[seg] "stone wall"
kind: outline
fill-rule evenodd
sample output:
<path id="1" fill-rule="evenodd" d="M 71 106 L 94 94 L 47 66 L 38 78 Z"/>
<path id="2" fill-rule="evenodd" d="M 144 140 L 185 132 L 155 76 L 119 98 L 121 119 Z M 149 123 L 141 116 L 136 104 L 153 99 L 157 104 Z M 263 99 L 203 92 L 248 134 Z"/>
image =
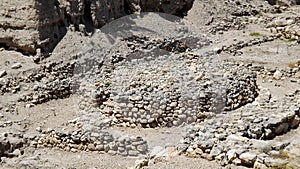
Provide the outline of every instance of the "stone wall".
<path id="1" fill-rule="evenodd" d="M 272 5 L 299 5 L 300 4 L 300 0 L 268 0 L 268 2 Z"/>
<path id="2" fill-rule="evenodd" d="M 90 33 L 94 31 L 94 29 L 99 28 L 111 21 L 131 13 L 139 11 L 150 11 L 163 12 L 180 16 L 185 15 L 188 10 L 192 7 L 193 0 L 175 0 L 173 1 L 159 0 L 80 0 L 19 0 L 3 0 L 0 12 L 0 46 L 20 51 L 25 54 L 35 55 L 41 52 L 51 52 L 59 41 L 61 40 L 66 33 L 68 27 L 71 25 L 71 30 L 80 31 L 86 33 Z"/>

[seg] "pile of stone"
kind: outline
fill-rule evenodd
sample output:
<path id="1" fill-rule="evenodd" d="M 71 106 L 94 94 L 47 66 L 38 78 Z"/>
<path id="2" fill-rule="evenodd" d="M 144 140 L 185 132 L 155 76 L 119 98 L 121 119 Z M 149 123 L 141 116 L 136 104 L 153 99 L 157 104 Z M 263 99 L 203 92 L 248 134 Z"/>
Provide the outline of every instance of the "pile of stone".
<path id="1" fill-rule="evenodd" d="M 179 40 L 173 39 L 155 39 L 151 40 L 148 36 L 140 36 L 134 35 L 123 39 L 123 41 L 125 41 L 127 45 L 132 51 L 140 49 L 148 50 L 160 48 L 159 49 L 165 50 L 169 52 L 175 53 L 181 53 L 185 52 L 189 48 L 185 42 L 183 41 L 184 39 Z"/>
<path id="2" fill-rule="evenodd" d="M 72 78 L 74 69 L 74 63 L 69 63 L 61 66 L 57 66 L 56 62 L 48 65 L 42 65 L 41 68 L 34 73 L 30 73 L 27 78 L 19 78 L 19 81 L 22 80 L 24 86 L 29 85 L 33 85 L 33 91 L 30 92 L 22 97 L 19 101 L 29 102 L 33 104 L 39 104 L 47 102 L 54 99 L 63 98 L 69 97 L 72 93 L 74 89 Z"/>
<path id="3" fill-rule="evenodd" d="M 16 92 L 20 91 L 20 86 L 17 79 L 15 78 L 7 77 L 9 78 L 1 78 L 0 81 L 0 94 L 3 95 L 5 93 L 18 93 Z"/>
<path id="4" fill-rule="evenodd" d="M 110 57 L 104 59 L 104 65 L 98 69 L 92 69 L 88 72 L 82 73 L 83 79 L 79 85 L 79 91 L 81 99 L 78 106 L 85 111 L 84 114 L 88 112 L 99 112 L 112 120 L 111 125 L 117 124 L 123 126 L 132 127 L 139 126 L 143 127 L 172 126 L 177 126 L 186 123 L 200 122 L 206 117 L 205 112 L 213 111 L 232 110 L 242 106 L 253 101 L 257 95 L 256 75 L 250 71 L 246 66 L 228 62 L 222 62 L 213 58 L 214 52 L 207 52 L 201 55 L 185 52 L 193 49 L 187 44 L 191 43 L 190 39 L 181 40 L 175 39 L 150 39 L 145 36 L 139 36 L 135 35 L 124 39 L 124 48 L 127 48 L 122 56 L 117 50 L 116 52 L 110 51 Z M 211 42 L 203 40 L 197 43 L 202 46 L 206 46 Z M 157 50 L 161 50 L 166 52 L 152 53 Z M 100 73 L 93 73 L 93 71 L 100 71 Z M 119 57 L 114 57 L 117 53 Z"/>
<path id="5" fill-rule="evenodd" d="M 298 0 L 268 0 L 269 4 L 276 6 L 285 6 L 285 7 L 293 5 L 299 5 L 300 3 L 300 1 Z"/>
<path id="6" fill-rule="evenodd" d="M 231 29 L 239 30 L 243 29 L 246 25 L 245 22 L 243 22 L 241 18 L 234 16 L 230 16 L 232 17 L 228 17 L 225 21 L 221 22 L 217 22 L 212 24 L 212 28 L 210 29 L 210 33 L 214 34 L 218 33 L 221 34 L 225 32 L 225 31 L 229 31 Z"/>
<path id="7" fill-rule="evenodd" d="M 200 2 L 195 2 L 203 9 L 200 14 L 196 17 L 197 19 L 190 18 L 193 22 L 197 22 L 197 20 L 200 20 L 201 24 L 205 24 L 207 31 L 213 34 L 217 33 L 222 34 L 227 31 L 232 30 L 240 30 L 246 27 L 250 23 L 255 20 L 252 19 L 257 18 L 255 22 L 264 23 L 264 17 L 261 16 L 272 11 L 277 13 L 281 13 L 288 8 L 283 6 L 278 7 L 281 9 L 275 9 L 275 6 L 271 6 L 265 1 L 254 0 L 252 2 L 244 0 L 234 1 L 236 0 L 226 0 L 221 2 L 219 1 L 212 1 L 204 0 Z M 192 8 L 190 12 L 192 13 L 194 9 Z"/>
<path id="8" fill-rule="evenodd" d="M 182 38 L 155 38 L 143 35 L 133 35 L 122 39 L 123 46 L 128 49 L 121 52 L 119 51 L 111 51 L 112 55 L 110 56 L 112 64 L 116 64 L 124 60 L 129 61 L 133 59 L 140 59 L 149 57 L 153 57 L 153 55 L 160 56 L 160 55 L 175 54 L 184 53 L 193 49 L 200 48 L 210 45 L 212 43 L 204 37 L 195 37 L 191 36 Z"/>
<path id="9" fill-rule="evenodd" d="M 29 139 L 22 137 L 24 136 L 20 133 L 14 133 L 8 132 L 10 133 L 4 132 L 3 132 L 0 137 L 0 161 L 1 161 L 5 158 L 9 158 L 16 157 L 20 156 L 24 154 L 24 148 L 27 144 L 28 146 L 27 140 Z"/>
<path id="10" fill-rule="evenodd" d="M 270 36 L 264 36 L 260 38 L 256 38 L 252 39 L 247 42 L 243 41 L 239 41 L 238 43 L 232 44 L 229 46 L 222 46 L 219 50 L 218 48 L 217 53 L 225 52 L 232 53 L 234 55 L 238 55 L 243 53 L 240 50 L 243 48 L 252 46 L 268 42 L 273 41 L 278 38 L 282 36 L 280 35 L 272 35 Z"/>
<path id="11" fill-rule="evenodd" d="M 300 33 L 299 20 L 296 20 L 296 18 L 292 19 L 279 19 L 275 20 L 267 25 L 267 28 L 270 28 L 270 31 L 273 33 L 275 33 L 285 38 L 290 40 L 291 41 L 298 41 L 300 38 Z"/>
<path id="12" fill-rule="evenodd" d="M 299 127 L 300 121 L 300 112 L 296 102 L 300 93 L 296 91 L 292 98 L 291 97 L 287 97 L 285 102 L 280 106 L 274 106 L 276 104 L 268 103 L 256 110 L 251 109 L 251 105 L 242 108 L 229 114 L 218 114 L 212 118 L 207 120 L 201 125 L 196 125 L 188 130 L 186 135 L 181 141 L 177 148 L 181 151 L 192 157 L 201 157 L 210 160 L 214 160 L 218 161 L 223 165 L 231 164 L 242 165 L 250 167 L 262 165 L 269 167 L 278 167 L 287 161 L 283 160 L 274 160 L 278 157 L 284 157 L 283 151 L 289 144 L 289 142 L 278 142 L 270 140 L 291 130 Z"/>
<path id="13" fill-rule="evenodd" d="M 21 91 L 28 91 L 27 94 L 22 96 L 18 101 L 30 102 L 34 104 L 38 104 L 46 102 L 53 99 L 61 98 L 65 98 L 70 96 L 74 89 L 72 79 L 74 68 L 74 63 L 69 63 L 61 65 L 58 63 L 53 62 L 53 63 L 45 65 L 41 65 L 37 70 L 26 71 L 23 76 L 18 76 L 14 77 L 8 76 L 0 79 L 0 94 L 2 95 L 6 93 L 11 93 L 15 94 Z"/>
<path id="14" fill-rule="evenodd" d="M 257 95 L 256 75 L 248 70 L 244 65 L 240 65 L 233 63 L 224 63 L 213 58 L 214 52 L 207 52 L 201 55 L 186 52 L 198 46 L 192 43 L 195 39 L 190 38 L 182 39 L 151 39 L 146 36 L 134 35 L 123 40 L 125 49 L 122 54 L 117 51 L 110 51 L 110 57 L 106 57 L 103 61 L 104 65 L 98 69 L 91 68 L 89 72 L 82 72 L 83 80 L 79 85 L 79 91 L 81 99 L 79 102 L 79 107 L 86 112 L 100 111 L 103 114 L 112 119 L 111 124 L 117 124 L 130 127 L 140 126 L 145 127 L 170 126 L 177 126 L 185 123 L 200 122 L 206 117 L 205 112 L 211 111 L 232 110 L 253 101 Z M 197 43 L 201 47 L 209 45 L 209 41 L 203 39 Z M 99 70 L 101 73 L 92 73 Z M 90 80 L 94 78 L 94 82 Z"/>
<path id="15" fill-rule="evenodd" d="M 61 132 L 50 129 L 44 130 L 38 129 L 41 134 L 34 138 L 32 142 L 31 141 L 31 146 L 38 147 L 56 147 L 66 151 L 76 152 L 79 151 L 97 151 L 101 153 L 108 153 L 112 155 L 116 155 L 116 154 L 124 156 L 139 156 L 144 155 L 148 153 L 148 147 L 147 142 L 140 137 L 115 137 L 108 132 L 102 131 L 95 132 L 78 130 L 66 133 Z"/>
<path id="16" fill-rule="evenodd" d="M 290 62 L 285 69 L 281 69 L 271 68 L 265 67 L 261 65 L 256 65 L 248 64 L 249 69 L 250 69 L 258 74 L 262 75 L 265 78 L 269 79 L 269 81 L 276 80 L 282 80 L 286 78 L 290 78 L 290 81 L 294 83 L 300 83 L 300 60 L 298 61 Z"/>

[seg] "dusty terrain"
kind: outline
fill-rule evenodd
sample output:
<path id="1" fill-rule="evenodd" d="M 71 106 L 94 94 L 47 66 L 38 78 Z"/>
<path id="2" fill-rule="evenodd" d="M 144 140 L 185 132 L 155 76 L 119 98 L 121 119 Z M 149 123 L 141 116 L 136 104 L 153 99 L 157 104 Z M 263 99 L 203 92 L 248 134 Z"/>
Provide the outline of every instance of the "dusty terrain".
<path id="1" fill-rule="evenodd" d="M 179 16 L 161 13 L 142 12 L 154 7 L 144 1 L 130 9 L 133 14 L 122 18 L 127 12 L 120 13 L 120 18 L 103 25 L 98 17 L 92 32 L 71 27 L 89 24 L 80 22 L 74 13 L 74 23 L 68 23 L 61 40 L 56 41 L 47 48 L 27 45 L 42 37 L 33 40 L 26 32 L 31 31 L 36 34 L 34 25 L 20 33 L 24 39 L 13 42 L 26 45 L 2 44 L 11 39 L 0 39 L 0 137 L 0 168 L 7 168 L 242 168 L 300 168 L 300 55 L 300 10 L 299 1 L 235 1 L 195 0 L 191 9 L 183 17 L 178 14 L 187 8 L 186 4 L 176 10 L 163 5 L 157 11 L 175 14 Z M 51 53 L 46 52 L 52 49 L 51 45 L 55 46 Z M 19 34 L 12 33 L 14 38 Z"/>

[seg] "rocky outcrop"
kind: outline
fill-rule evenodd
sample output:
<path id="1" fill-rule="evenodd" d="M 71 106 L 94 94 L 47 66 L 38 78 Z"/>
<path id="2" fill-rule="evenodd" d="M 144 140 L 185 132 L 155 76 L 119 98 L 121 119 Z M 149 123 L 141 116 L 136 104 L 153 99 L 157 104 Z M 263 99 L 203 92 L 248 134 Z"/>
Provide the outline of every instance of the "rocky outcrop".
<path id="1" fill-rule="evenodd" d="M 37 28 L 37 21 L 38 19 L 36 13 L 36 9 L 34 9 L 34 0 L 30 0 L 28 1 L 24 0 L 18 1 L 14 1 L 4 0 L 1 7 L 0 11 L 1 15 L 0 20 L 0 40 L 1 46 L 8 46 L 17 48 L 20 50 L 33 53 L 35 48 L 33 42 L 38 38 L 39 34 Z"/>
<path id="2" fill-rule="evenodd" d="M 3 0 L 1 9 L 0 10 L 0 46 L 20 51 L 25 54 L 40 54 L 40 52 L 51 52 L 56 45 L 66 33 L 68 27 L 71 25 L 71 30 L 80 31 L 86 33 L 93 32 L 95 28 L 99 28 L 111 21 L 131 13 L 139 11 L 148 11 L 163 12 L 180 16 L 185 15 L 188 10 L 192 7 L 193 0 L 177 0 L 173 1 L 161 0 L 152 0 L 148 1 L 144 0 L 79 0 L 63 0 L 59 1 L 55 0 L 26 0 L 15 1 Z"/>
<path id="3" fill-rule="evenodd" d="M 35 54 L 41 52 L 36 50 L 40 48 L 43 50 L 47 52 L 52 50 L 54 47 L 63 36 L 66 32 L 66 27 L 63 22 L 64 16 L 60 9 L 58 5 L 54 0 L 50 1 L 36 0 L 28 0 L 14 1 L 4 0 L 2 3 L 2 7 L 0 11 L 1 16 L 0 21 L 0 42 L 1 46 L 2 46 L 19 50 L 26 54 Z"/>

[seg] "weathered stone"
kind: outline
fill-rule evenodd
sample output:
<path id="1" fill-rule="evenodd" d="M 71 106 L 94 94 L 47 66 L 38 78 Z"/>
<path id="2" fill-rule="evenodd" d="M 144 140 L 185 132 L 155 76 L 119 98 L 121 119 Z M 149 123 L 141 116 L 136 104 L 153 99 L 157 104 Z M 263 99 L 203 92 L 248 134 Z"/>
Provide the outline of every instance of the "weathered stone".
<path id="1" fill-rule="evenodd" d="M 258 169 L 267 169 L 268 167 L 262 163 L 261 163 L 257 161 L 255 161 L 253 168 Z"/>
<path id="2" fill-rule="evenodd" d="M 200 155 L 196 153 L 196 152 L 191 149 L 187 149 L 186 151 L 186 155 L 189 157 L 194 158 L 199 158 L 200 156 Z M 203 155 L 205 155 L 204 153 Z M 201 155 L 201 157 L 202 157 L 202 156 Z"/>
<path id="3" fill-rule="evenodd" d="M 235 159 L 231 162 L 236 165 L 241 165 L 242 163 L 242 161 L 238 158 Z"/>
<path id="4" fill-rule="evenodd" d="M 104 151 L 104 145 L 96 145 L 96 150 L 99 151 Z"/>
<path id="5" fill-rule="evenodd" d="M 268 141 L 260 140 L 251 139 L 250 142 L 251 144 L 252 142 L 252 147 L 256 149 L 261 152 L 268 152 L 272 150 L 272 146 L 271 145 Z"/>
<path id="6" fill-rule="evenodd" d="M 144 167 L 148 166 L 149 160 L 145 159 L 138 159 L 140 160 L 136 160 L 135 163 L 135 169 L 140 169 Z"/>
<path id="7" fill-rule="evenodd" d="M 273 117 L 271 118 L 267 121 L 269 126 L 271 127 L 274 126 L 278 126 L 282 121 L 283 120 L 277 117 Z"/>
<path id="8" fill-rule="evenodd" d="M 146 146 L 148 145 L 143 144 L 145 145 L 138 145 L 137 148 L 138 151 L 143 153 L 146 152 L 147 152 L 148 147 Z"/>
<path id="9" fill-rule="evenodd" d="M 13 155 L 17 157 L 20 156 L 21 156 L 21 151 L 19 149 L 15 149 L 12 153 Z"/>
<path id="10" fill-rule="evenodd" d="M 282 78 L 283 74 L 282 75 L 281 71 L 277 70 L 276 71 L 273 76 L 276 80 L 280 80 Z"/>
<path id="11" fill-rule="evenodd" d="M 237 157 L 236 150 L 234 149 L 229 150 L 226 154 L 226 156 L 229 162 L 231 162 Z"/>
<path id="12" fill-rule="evenodd" d="M 139 154 L 139 152 L 135 150 L 129 150 L 128 153 L 129 156 L 138 156 Z"/>
<path id="13" fill-rule="evenodd" d="M 88 149 L 92 151 L 95 151 L 96 149 L 95 145 L 93 144 L 88 144 Z"/>
<path id="14" fill-rule="evenodd" d="M 222 153 L 222 150 L 219 148 L 215 146 L 211 149 L 210 153 L 213 157 L 217 156 Z"/>
<path id="15" fill-rule="evenodd" d="M 21 63 L 16 63 L 12 65 L 11 68 L 14 69 L 18 69 L 22 67 Z"/>
<path id="16" fill-rule="evenodd" d="M 291 128 L 295 128 L 299 127 L 300 121 L 300 119 L 297 115 L 292 121 L 290 125 Z"/>
<path id="17" fill-rule="evenodd" d="M 246 153 L 242 153 L 239 157 L 239 158 L 243 164 L 251 166 L 255 164 L 254 163 L 257 157 L 257 154 L 252 152 L 244 152 Z"/>
<path id="18" fill-rule="evenodd" d="M 117 152 L 113 150 L 109 150 L 107 153 L 111 155 L 116 155 L 117 153 Z"/>
<path id="19" fill-rule="evenodd" d="M 226 140 L 233 141 L 246 141 L 249 140 L 245 137 L 243 137 L 238 135 L 232 134 L 228 136 Z"/>
<path id="20" fill-rule="evenodd" d="M 287 123 L 281 123 L 280 125 L 273 130 L 275 134 L 279 135 L 280 134 L 287 132 L 289 128 L 289 124 Z"/>
<path id="21" fill-rule="evenodd" d="M 222 153 L 218 155 L 215 157 L 215 160 L 221 162 L 221 163 L 225 161 L 226 161 L 225 158 L 226 157 L 225 154 L 226 153 Z M 224 165 L 225 165 L 225 164 L 224 163 Z"/>
<path id="22" fill-rule="evenodd" d="M 0 73 L 0 78 L 4 77 L 6 74 L 7 76 L 7 74 L 6 70 L 1 70 Z"/>

